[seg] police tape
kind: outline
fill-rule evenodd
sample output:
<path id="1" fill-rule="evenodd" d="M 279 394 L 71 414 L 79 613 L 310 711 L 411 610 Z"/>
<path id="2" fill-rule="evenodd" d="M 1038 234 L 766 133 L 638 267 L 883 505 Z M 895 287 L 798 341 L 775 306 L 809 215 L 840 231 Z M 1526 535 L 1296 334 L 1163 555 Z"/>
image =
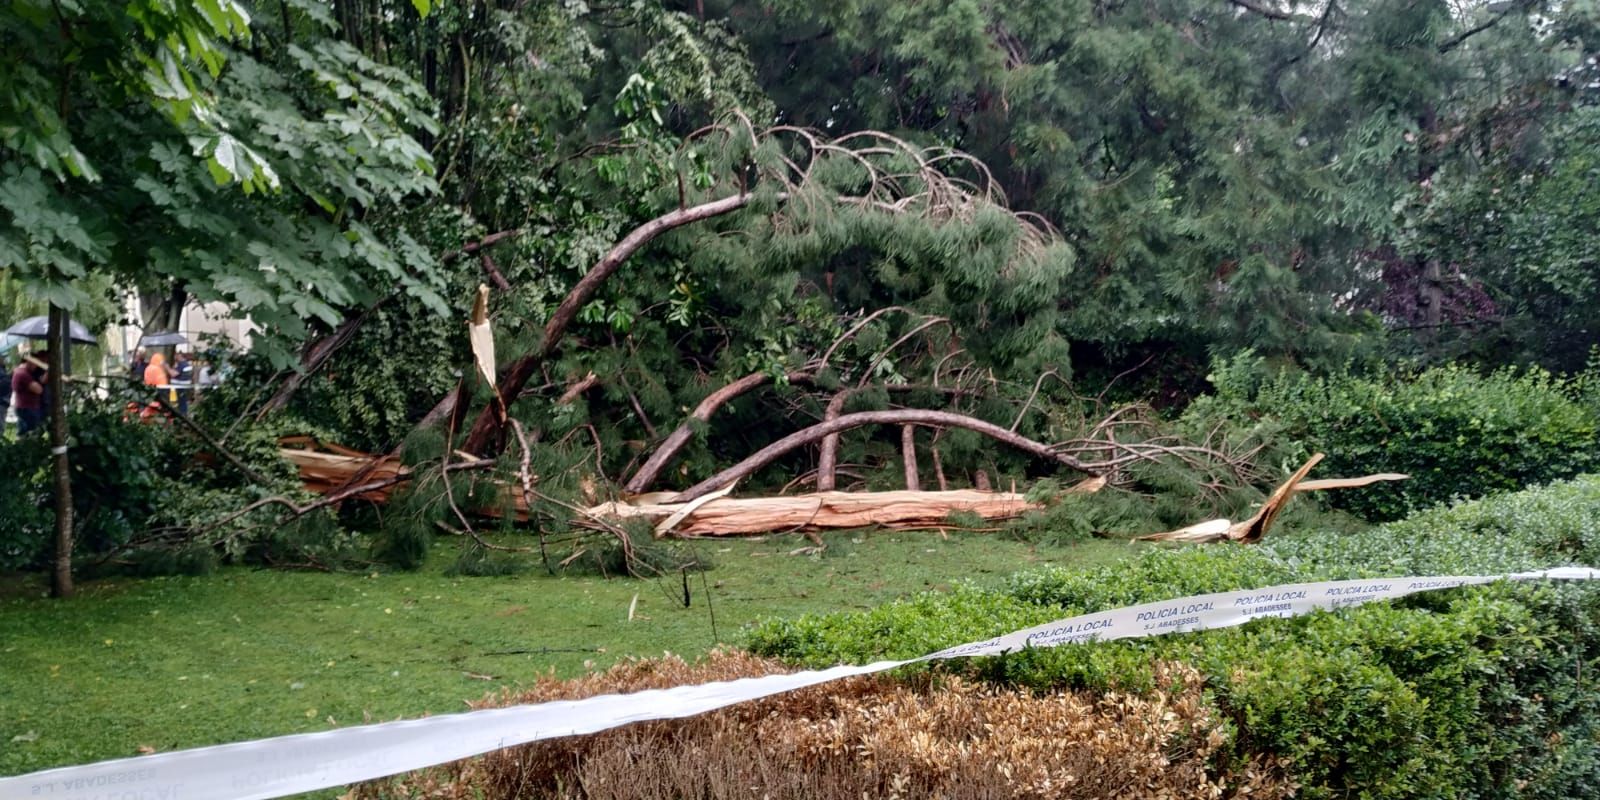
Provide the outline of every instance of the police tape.
<path id="1" fill-rule="evenodd" d="M 47 798 L 64 800 L 250 800 L 280 797 L 380 778 L 535 741 L 597 732 L 637 722 L 683 718 L 741 703 L 849 677 L 875 673 L 922 661 L 1003 654 L 1020 650 L 1229 627 L 1264 618 L 1288 617 L 1458 586 L 1506 580 L 1597 580 L 1600 569 L 1570 567 L 1495 576 L 1408 577 L 1304 583 L 1186 597 L 1068 618 L 911 659 L 802 672 L 422 718 L 134 757 L 0 778 L 0 800 Z"/>

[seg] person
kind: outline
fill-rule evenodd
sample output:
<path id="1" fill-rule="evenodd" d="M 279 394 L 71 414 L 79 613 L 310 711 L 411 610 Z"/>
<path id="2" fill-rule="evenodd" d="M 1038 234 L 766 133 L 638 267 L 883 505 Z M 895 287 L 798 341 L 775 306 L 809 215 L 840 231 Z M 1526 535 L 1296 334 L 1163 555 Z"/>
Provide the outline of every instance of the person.
<path id="1" fill-rule="evenodd" d="M 2 438 L 9 425 L 8 417 L 12 392 L 12 386 L 10 380 L 0 381 L 0 438 Z M 0 354 L 0 374 L 10 375 L 6 357 Z"/>
<path id="2" fill-rule="evenodd" d="M 46 371 L 43 359 L 48 358 L 48 351 L 40 351 L 25 358 L 11 374 L 11 403 L 15 407 L 18 419 L 18 435 L 22 436 L 43 429 L 45 389 L 44 382 Z"/>
<path id="3" fill-rule="evenodd" d="M 168 385 L 171 380 L 171 372 L 165 362 L 165 355 L 158 352 L 151 355 L 150 359 L 143 372 L 143 383 L 148 387 L 159 387 Z M 152 401 L 146 405 L 140 416 L 142 420 L 149 420 L 158 416 L 161 412 L 160 402 Z"/>
<path id="4" fill-rule="evenodd" d="M 184 383 L 192 387 L 194 380 L 195 372 L 191 354 L 187 351 L 179 351 L 176 355 L 176 362 L 172 371 L 174 381 Z M 174 389 L 178 409 L 180 414 L 187 416 L 193 388 Z"/>
<path id="5" fill-rule="evenodd" d="M 147 351 L 143 348 L 137 348 L 131 363 L 129 376 L 131 380 L 138 381 L 143 380 L 144 372 L 148 364 L 148 360 Z"/>
<path id="6" fill-rule="evenodd" d="M 142 371 L 143 381 L 146 386 L 154 387 L 168 385 L 171 380 L 171 373 L 165 362 L 165 355 L 159 352 L 150 356 L 150 360 Z"/>

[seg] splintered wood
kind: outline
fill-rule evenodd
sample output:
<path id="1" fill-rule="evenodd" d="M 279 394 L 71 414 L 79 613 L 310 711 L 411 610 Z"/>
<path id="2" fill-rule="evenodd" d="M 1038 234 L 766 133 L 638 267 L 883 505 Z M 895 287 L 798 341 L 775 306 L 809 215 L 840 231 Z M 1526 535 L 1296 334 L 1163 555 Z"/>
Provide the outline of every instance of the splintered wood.
<path id="1" fill-rule="evenodd" d="M 388 502 L 392 494 L 409 483 L 411 472 L 394 457 L 373 455 L 334 444 L 321 442 L 307 436 L 280 438 L 280 456 L 296 466 L 302 484 L 307 490 L 326 496 L 349 491 L 342 499 L 353 499 L 379 503 Z M 513 499 L 513 513 L 518 521 L 527 521 L 529 505 L 520 486 L 484 479 L 494 489 L 485 495 L 499 500 L 509 491 Z M 482 500 L 481 494 L 478 501 L 466 509 L 481 516 L 497 518 L 506 513 L 503 504 Z"/>
<path id="2" fill-rule="evenodd" d="M 1138 537 L 1139 540 L 1190 543 L 1206 543 L 1229 541 L 1249 544 L 1259 541 L 1273 524 L 1294 495 L 1301 492 L 1360 487 L 1383 481 L 1407 480 L 1410 476 L 1396 473 L 1383 473 L 1353 478 L 1337 478 L 1308 481 L 1304 478 L 1325 456 L 1317 452 L 1287 480 L 1276 488 L 1253 516 L 1239 523 L 1232 523 L 1226 519 L 1213 519 L 1175 530 Z"/>
<path id="3" fill-rule="evenodd" d="M 950 491 L 827 492 L 789 496 L 753 498 L 720 497 L 701 504 L 679 520 L 671 530 L 658 530 L 657 535 L 714 536 L 875 526 L 930 528 L 949 526 L 948 517 L 957 512 L 970 512 L 985 520 L 1010 519 L 1041 507 L 1017 493 L 954 490 Z M 679 514 L 687 504 L 611 502 L 586 509 L 585 514 L 593 518 L 665 520 Z"/>
<path id="4" fill-rule="evenodd" d="M 309 437 L 288 437 L 280 441 L 280 455 L 298 468 L 300 480 L 307 490 L 325 495 L 353 486 L 368 484 L 385 484 L 381 487 L 351 496 L 357 499 L 379 502 L 387 501 L 391 492 L 402 483 L 409 472 L 394 459 L 379 457 L 335 445 L 318 443 Z"/>

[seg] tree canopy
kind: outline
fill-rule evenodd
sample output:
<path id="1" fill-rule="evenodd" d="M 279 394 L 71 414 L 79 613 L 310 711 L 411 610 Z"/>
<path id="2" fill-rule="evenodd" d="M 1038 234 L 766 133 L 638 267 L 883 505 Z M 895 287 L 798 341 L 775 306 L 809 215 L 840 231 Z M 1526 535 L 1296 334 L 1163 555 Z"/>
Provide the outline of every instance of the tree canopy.
<path id="1" fill-rule="evenodd" d="M 449 494 L 458 456 L 506 484 L 539 473 L 551 516 L 570 498 L 721 480 L 720 469 L 814 428 L 819 447 L 784 451 L 750 481 L 887 484 L 925 452 L 944 483 L 975 484 L 1043 471 L 1028 446 L 1054 464 L 1171 466 L 1242 480 L 1263 475 L 1214 436 L 1157 433 L 1164 413 L 1200 393 L 1213 360 L 1248 353 L 1310 370 L 1471 360 L 1484 366 L 1582 367 L 1593 343 L 1596 107 L 1600 18 L 1590 3 L 1361 0 L 1080 0 L 980 2 L 638 0 L 602 5 L 493 0 L 23 2 L 0 14 L 7 92 L 0 95 L 0 261 L 5 286 L 65 310 L 125 288 L 177 308 L 192 299 L 224 302 L 265 329 L 258 352 L 240 359 L 238 385 L 197 410 L 201 429 L 314 432 L 430 470 Z M 476 376 L 461 320 L 484 284 L 499 357 L 494 386 Z M 402 517 L 430 530 L 449 522 L 435 492 Z M 975 431 L 1001 432 L 1031 445 L 997 455 Z M 1111 401 L 1147 401 L 1124 422 L 1100 423 Z M 844 426 L 842 416 L 870 412 L 900 433 Z M 259 526 L 259 515 L 211 517 Z"/>

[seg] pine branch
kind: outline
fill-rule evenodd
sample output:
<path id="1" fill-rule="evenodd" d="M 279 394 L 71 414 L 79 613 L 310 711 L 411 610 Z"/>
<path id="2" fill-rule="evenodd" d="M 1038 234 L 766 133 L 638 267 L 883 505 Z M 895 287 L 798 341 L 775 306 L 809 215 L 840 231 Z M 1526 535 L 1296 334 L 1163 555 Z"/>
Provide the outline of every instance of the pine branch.
<path id="1" fill-rule="evenodd" d="M 699 483 L 669 499 L 667 503 L 686 503 L 749 476 L 792 450 L 810 444 L 830 434 L 868 425 L 895 425 L 918 424 L 930 426 L 963 428 L 982 434 L 1035 456 L 1087 474 L 1095 475 L 1100 473 L 1075 457 L 1046 444 L 1013 433 L 1000 426 L 969 416 L 945 411 L 902 409 L 851 414 L 817 424 L 782 438 L 735 465 Z"/>

